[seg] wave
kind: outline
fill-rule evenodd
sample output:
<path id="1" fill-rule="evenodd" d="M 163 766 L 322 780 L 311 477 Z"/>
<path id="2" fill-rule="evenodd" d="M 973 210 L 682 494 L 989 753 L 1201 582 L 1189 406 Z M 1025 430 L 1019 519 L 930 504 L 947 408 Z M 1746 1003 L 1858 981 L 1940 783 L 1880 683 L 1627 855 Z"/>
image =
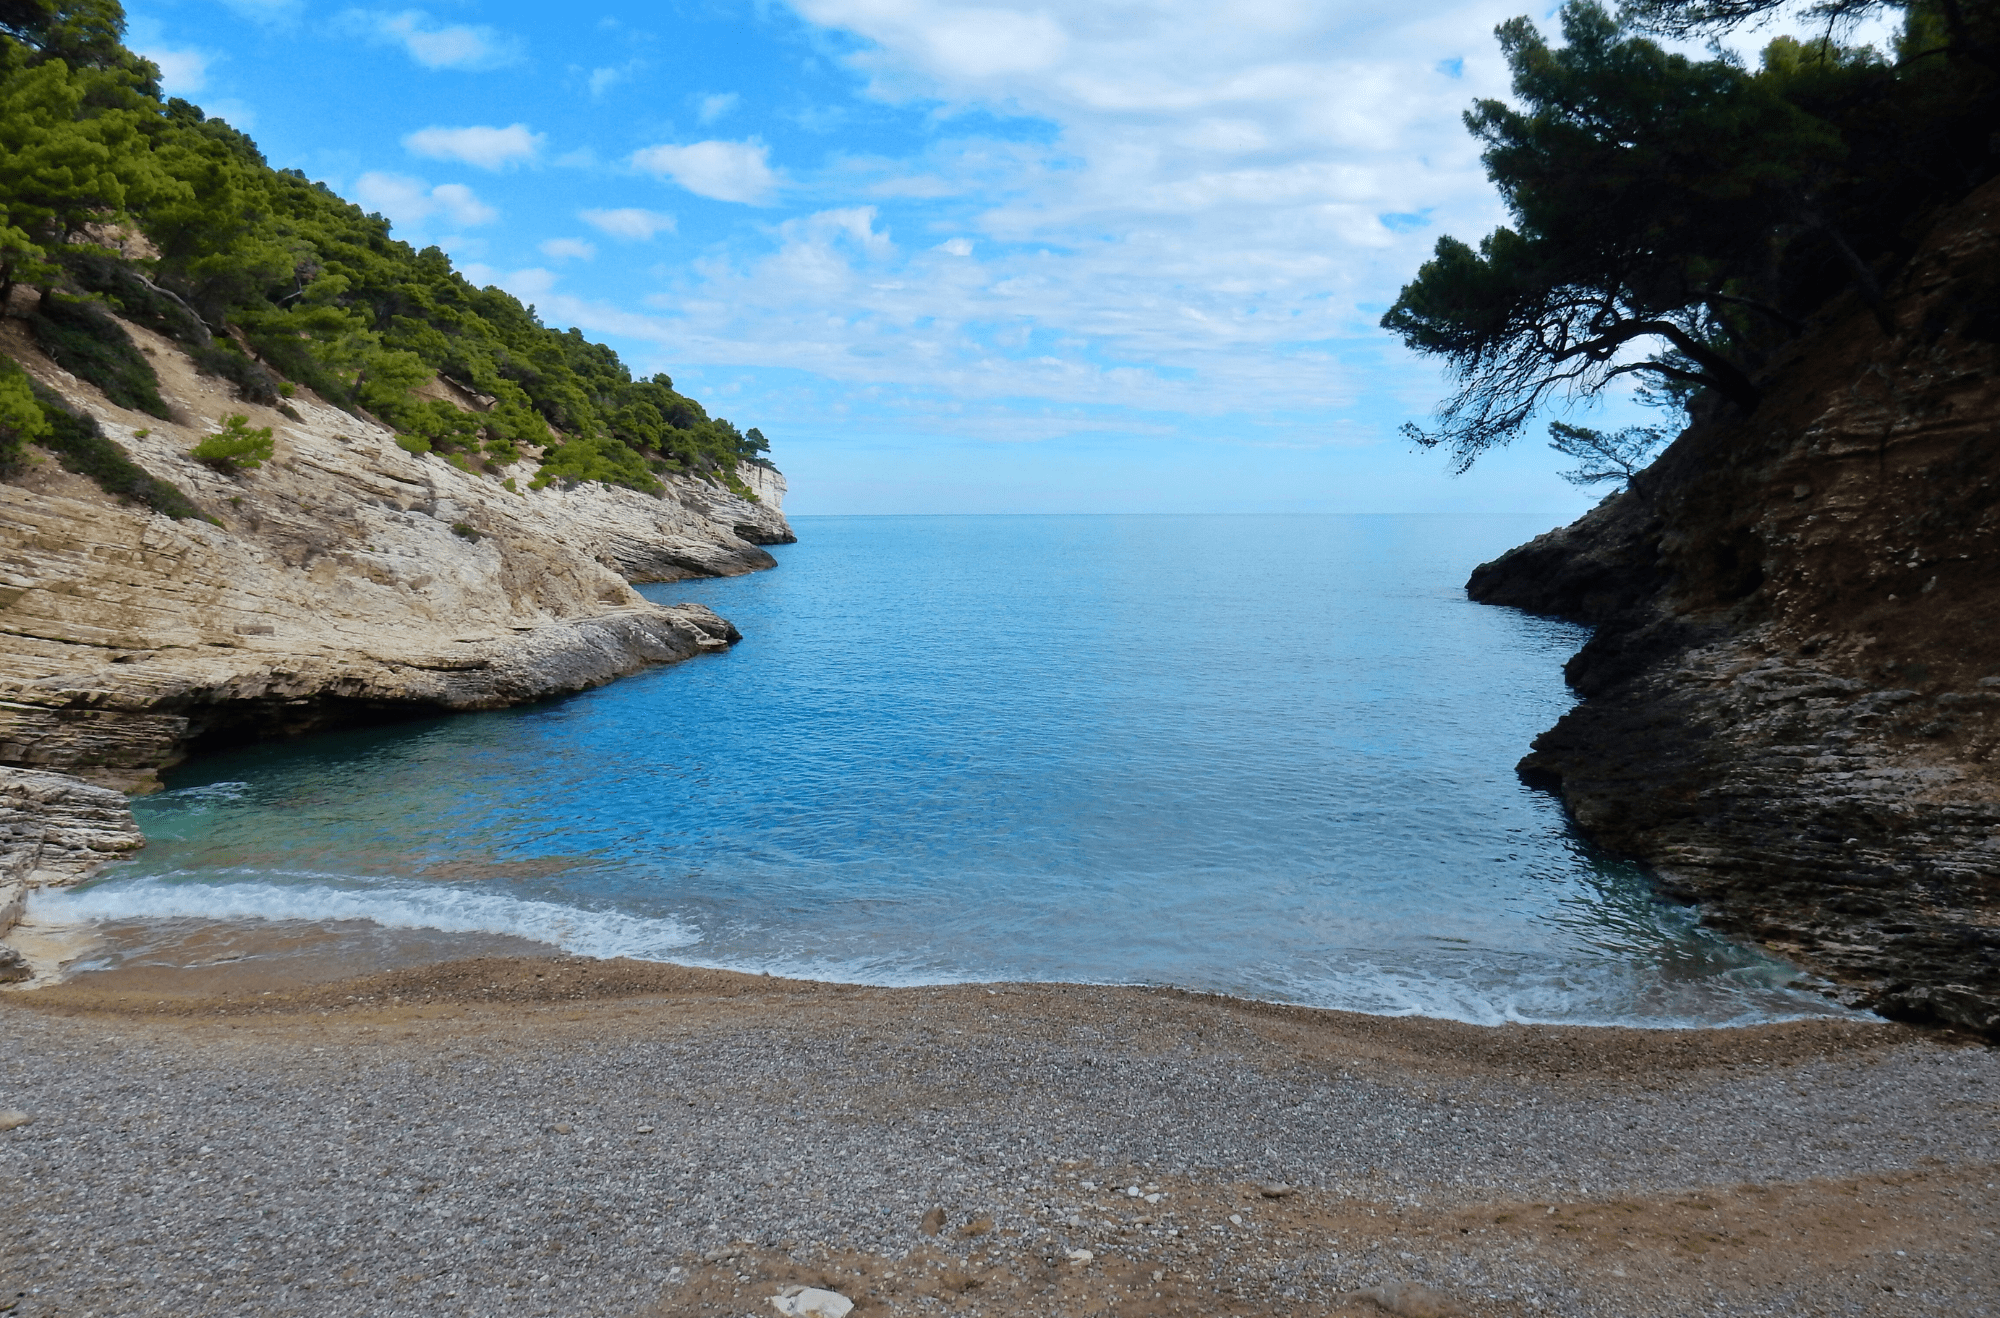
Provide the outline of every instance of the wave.
<path id="1" fill-rule="evenodd" d="M 1384 1016 L 1417 1016 L 1483 1025 L 1510 1023 L 1709 1028 L 1853 1014 L 1801 985 L 1794 969 L 1772 961 L 1683 977 L 1615 959 L 1593 962 L 1487 951 L 1432 956 L 1416 964 L 1365 954 L 1328 955 L 1310 969 L 1271 962 L 1225 972 L 1108 976 L 1076 961 L 1037 962 L 1031 957 L 955 956 L 937 947 L 881 949 L 879 938 L 812 947 L 771 947 L 769 937 L 744 942 L 723 927 L 712 938 L 680 919 L 513 896 L 488 886 L 367 880 L 326 873 L 204 870 L 205 879 L 180 871 L 31 894 L 29 917 L 55 923 L 182 920 L 355 921 L 392 929 L 515 936 L 595 959 L 620 957 L 827 982 L 893 987 L 1009 981 L 1179 986 L 1192 991 Z"/>
<path id="2" fill-rule="evenodd" d="M 569 953 L 600 958 L 664 959 L 670 951 L 700 942 L 702 934 L 677 919 L 590 909 L 453 885 L 355 884 L 323 881 L 282 883 L 256 879 L 229 882 L 177 881 L 170 875 L 109 882 L 80 889 L 37 891 L 30 896 L 28 912 L 33 920 L 58 923 L 167 919 L 251 919 L 318 922 L 364 920 L 389 928 L 510 935 L 555 946 Z"/>

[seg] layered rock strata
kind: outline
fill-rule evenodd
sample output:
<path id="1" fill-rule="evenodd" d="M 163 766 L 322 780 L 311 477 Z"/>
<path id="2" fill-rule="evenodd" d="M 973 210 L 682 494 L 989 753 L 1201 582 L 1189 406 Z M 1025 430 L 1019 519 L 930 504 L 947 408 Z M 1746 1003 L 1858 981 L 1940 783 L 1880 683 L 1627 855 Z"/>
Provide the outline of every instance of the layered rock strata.
<path id="1" fill-rule="evenodd" d="M 82 781 L 69 775 L 0 766 L 0 934 L 11 928 L 21 916 L 28 889 L 45 885 L 66 885 L 87 878 L 101 866 L 139 849 L 144 841 L 122 793 Z M 13 949 L 0 944 L 0 984 L 30 978 L 29 964 Z"/>
<path id="2" fill-rule="evenodd" d="M 1648 472 L 1582 519 L 1478 568 L 1467 587 L 1474 599 L 1592 622 L 1598 630 L 1565 671 L 1582 702 L 1534 744 L 1521 772 L 1559 791 L 1580 828 L 1598 844 L 1649 863 L 1666 892 L 1699 903 L 1710 924 L 1769 946 L 1830 977 L 1848 1000 L 1894 1015 L 2000 1034 L 2000 620 L 2000 202 L 1994 183 L 1944 217 L 1890 292 L 1886 332 L 1864 307 L 1837 308 L 1772 369 L 1764 404 L 1749 418 L 1714 416 L 1688 429 Z"/>
<path id="3" fill-rule="evenodd" d="M 792 539 L 782 514 L 783 478 L 766 467 L 744 467 L 755 501 L 688 477 L 669 477 L 663 497 L 599 485 L 527 490 L 534 462 L 477 472 L 399 447 L 392 433 L 299 392 L 287 414 L 239 401 L 225 382 L 200 375 L 168 339 L 125 326 L 156 367 L 173 422 L 124 411 L 35 352 L 16 322 L 0 325 L 0 348 L 89 416 L 144 469 L 181 487 L 212 520 L 172 520 L 114 499 L 44 456 L 0 487 L 0 763 L 62 771 L 121 786 L 145 786 L 158 768 L 216 740 L 276 735 L 393 713 L 490 708 L 590 687 L 653 663 L 689 658 L 737 640 L 733 627 L 700 605 L 654 606 L 627 583 L 742 573 L 774 563 L 760 544 Z M 188 452 L 231 413 L 273 430 L 275 456 L 257 469 L 229 476 L 191 459 Z"/>

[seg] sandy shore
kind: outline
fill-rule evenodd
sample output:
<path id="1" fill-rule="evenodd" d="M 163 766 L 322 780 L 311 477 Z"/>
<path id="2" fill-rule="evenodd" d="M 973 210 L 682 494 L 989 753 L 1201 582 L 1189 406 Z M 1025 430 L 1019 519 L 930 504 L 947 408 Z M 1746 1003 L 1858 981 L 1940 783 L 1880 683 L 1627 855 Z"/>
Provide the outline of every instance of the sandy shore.
<path id="1" fill-rule="evenodd" d="M 2000 1052 L 1889 1025 L 1818 1022 L 1707 1032 L 1462 1025 L 1285 1008 L 1165 991 L 1021 984 L 881 991 L 631 963 L 486 957 L 286 990 L 222 972 L 126 970 L 0 998 L 1 1103 L 34 1119 L 0 1135 L 0 1271 L 13 1314 L 355 1314 L 768 1315 L 782 1285 L 821 1284 L 875 1314 L 1983 1314 L 2000 1312 Z"/>

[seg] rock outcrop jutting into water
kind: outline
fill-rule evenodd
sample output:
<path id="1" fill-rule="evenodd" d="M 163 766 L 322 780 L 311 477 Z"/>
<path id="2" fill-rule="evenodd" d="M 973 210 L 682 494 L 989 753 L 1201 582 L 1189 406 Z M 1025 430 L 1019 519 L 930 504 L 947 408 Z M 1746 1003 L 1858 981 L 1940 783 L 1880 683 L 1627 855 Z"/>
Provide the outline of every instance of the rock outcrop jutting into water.
<path id="1" fill-rule="evenodd" d="M 127 323 L 124 327 L 156 367 L 174 422 L 123 410 L 37 352 L 16 319 L 0 324 L 0 349 L 83 413 L 149 473 L 177 484 L 212 521 L 168 518 L 114 498 L 44 455 L 0 486 L 0 766 L 75 775 L 118 788 L 146 788 L 157 772 L 203 744 L 296 732 L 403 712 L 487 709 L 595 686 L 650 664 L 689 658 L 739 639 L 733 626 L 700 605 L 655 606 L 628 583 L 744 573 L 775 562 L 760 545 L 793 540 L 781 510 L 784 479 L 768 467 L 742 467 L 755 502 L 691 477 L 668 476 L 663 497 L 597 484 L 527 490 L 535 459 L 479 474 L 399 447 L 393 433 L 299 392 L 290 404 L 298 419 L 237 399 L 226 382 L 199 374 L 171 341 Z M 188 456 L 231 413 L 272 429 L 276 453 L 259 468 L 227 476 Z M 25 822 L 50 791 L 49 774 L 0 770 L 8 811 L 0 865 L 26 865 L 47 830 Z"/>
<path id="2" fill-rule="evenodd" d="M 1565 672 L 1583 702 L 1536 741 L 1522 774 L 1559 789 L 1579 827 L 1601 845 L 1649 863 L 1667 893 L 1699 902 L 1712 925 L 1767 944 L 1834 979 L 1852 1000 L 1892 1015 L 2000 1032 L 2000 657 L 2000 183 L 1990 184 L 1945 216 L 1889 291 L 1885 329 L 1860 305 L 1837 307 L 1768 373 L 1766 399 L 1753 416 L 1698 422 L 1626 490 L 1579 520 L 1477 569 L 1467 587 L 1474 599 L 1587 621 L 1599 629 Z"/>

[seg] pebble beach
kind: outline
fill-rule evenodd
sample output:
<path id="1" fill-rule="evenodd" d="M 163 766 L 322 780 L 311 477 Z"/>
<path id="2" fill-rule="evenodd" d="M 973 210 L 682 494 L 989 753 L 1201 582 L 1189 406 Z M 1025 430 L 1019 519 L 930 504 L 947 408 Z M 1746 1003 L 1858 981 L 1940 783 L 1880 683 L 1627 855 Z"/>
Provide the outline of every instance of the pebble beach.
<path id="1" fill-rule="evenodd" d="M 126 970 L 0 997 L 0 1310 L 15 1315 L 766 1315 L 803 1285 L 846 1296 L 856 1315 L 1986 1314 L 2000 1312 L 2000 1056 L 1973 1041 L 1882 1023 L 1825 1020 L 1705 1031 L 1460 1024 L 1299 1009 L 1158 989 L 1008 984 L 882 990 L 576 957 L 485 957 L 297 987 L 195 970 Z"/>

